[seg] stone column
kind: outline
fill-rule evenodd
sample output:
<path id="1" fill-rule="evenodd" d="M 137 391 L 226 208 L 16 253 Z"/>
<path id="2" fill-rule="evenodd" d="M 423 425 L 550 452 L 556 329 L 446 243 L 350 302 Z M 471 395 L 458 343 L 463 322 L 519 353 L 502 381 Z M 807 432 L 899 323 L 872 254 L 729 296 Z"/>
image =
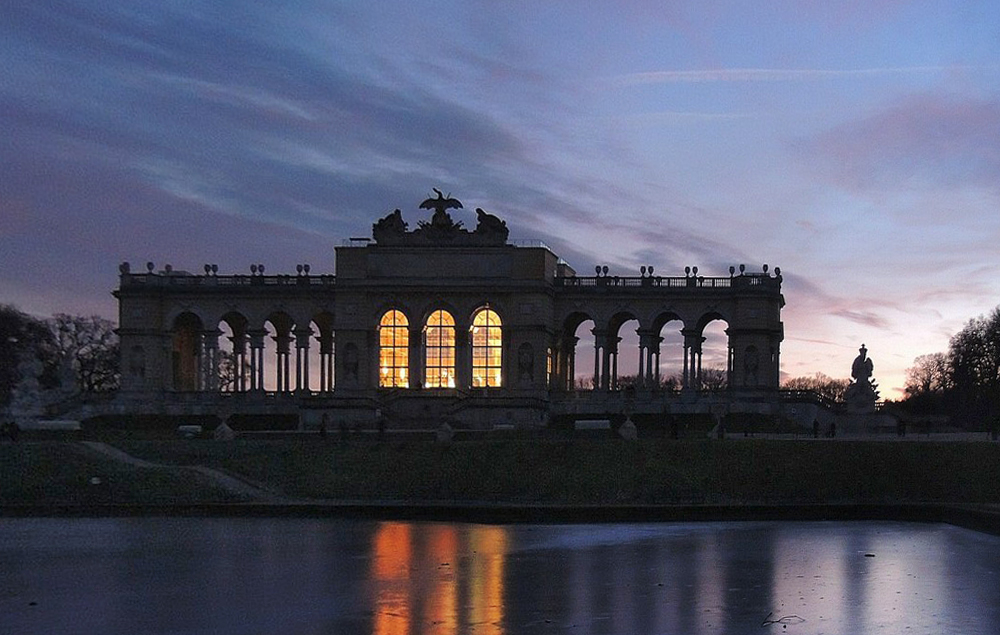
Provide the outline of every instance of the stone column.
<path id="1" fill-rule="evenodd" d="M 567 358 L 567 363 L 565 369 L 569 386 L 569 390 L 575 390 L 575 368 L 576 346 L 579 340 L 580 339 L 572 335 L 569 341 L 571 342 L 566 352 Z"/>
<path id="2" fill-rule="evenodd" d="M 267 335 L 267 331 L 263 329 L 249 331 L 251 359 L 250 362 L 250 390 L 255 391 L 260 391 L 264 389 L 264 339 Z"/>
<path id="3" fill-rule="evenodd" d="M 617 389 L 618 385 L 618 345 L 622 339 L 619 336 L 607 336 L 607 345 L 605 354 L 607 362 L 606 361 L 605 372 L 607 376 L 605 379 L 605 390 Z"/>
<path id="4" fill-rule="evenodd" d="M 594 390 L 606 389 L 607 367 L 607 336 L 605 331 L 599 331 L 595 328 L 592 332 L 594 336 Z"/>
<path id="5" fill-rule="evenodd" d="M 203 354 L 201 360 L 202 364 L 201 375 L 202 373 L 201 389 L 207 391 L 217 391 L 219 387 L 219 337 L 222 332 L 217 329 L 209 331 L 202 332 L 202 342 Z"/>
<path id="6" fill-rule="evenodd" d="M 331 392 L 334 388 L 334 340 L 332 332 L 321 332 L 319 340 L 320 348 L 320 386 L 319 388 L 321 392 Z"/>
<path id="7" fill-rule="evenodd" d="M 561 345 L 560 340 L 550 340 L 549 354 L 551 358 L 551 374 L 547 385 L 547 389 L 552 390 L 561 390 L 564 385 L 561 381 L 563 364 Z"/>
<path id="8" fill-rule="evenodd" d="M 637 386 L 645 388 L 648 363 L 648 353 L 645 340 L 641 332 L 639 335 L 639 351 L 637 372 L 636 381 Z"/>
<path id="9" fill-rule="evenodd" d="M 288 331 L 276 334 L 273 338 L 276 344 L 276 362 L 277 366 L 276 381 L 276 391 L 281 392 L 290 392 L 290 361 L 291 335 Z"/>
<path id="10" fill-rule="evenodd" d="M 247 337 L 245 332 L 236 332 L 229 338 L 232 343 L 234 371 L 232 391 L 243 392 L 247 390 L 246 363 L 246 359 Z"/>
<path id="11" fill-rule="evenodd" d="M 424 355 L 424 341 L 423 324 L 411 324 L 409 332 L 409 362 L 410 388 L 422 388 L 424 381 L 423 375 Z"/>
<path id="12" fill-rule="evenodd" d="M 461 389 L 470 388 L 472 383 L 472 346 L 471 342 L 472 334 L 468 323 L 456 320 L 454 329 L 455 357 L 455 366 L 454 371 L 456 388 Z M 502 384 L 507 386 L 506 362 L 512 357 L 507 354 L 506 348 L 502 348 Z M 505 337 L 501 339 L 502 347 L 506 345 Z"/>
<path id="13" fill-rule="evenodd" d="M 562 366 L 562 376 L 563 386 L 566 390 L 573 391 L 576 389 L 575 380 L 575 366 L 576 348 L 579 338 L 573 335 L 570 335 L 563 338 L 561 346 Z"/>
<path id="14" fill-rule="evenodd" d="M 294 332 L 296 343 L 296 390 L 301 391 L 306 391 L 310 390 L 309 363 L 309 356 L 310 340 L 313 332 L 309 326 L 296 328 Z"/>
<path id="15" fill-rule="evenodd" d="M 734 361 L 735 351 L 731 341 L 729 341 L 727 345 L 727 369 L 726 367 L 727 388 L 734 388 Z M 727 334 L 728 336 L 728 329 Z"/>
<path id="16" fill-rule="evenodd" d="M 640 385 L 646 387 L 651 388 L 658 385 L 659 373 L 659 346 L 663 339 L 651 331 L 642 331 L 639 333 L 640 343 L 640 354 L 639 375 L 638 380 Z"/>
<path id="17" fill-rule="evenodd" d="M 687 329 L 683 329 L 685 354 L 684 365 L 683 388 L 688 389 L 700 389 L 701 385 L 701 365 L 702 343 L 706 339 L 698 332 Z"/>

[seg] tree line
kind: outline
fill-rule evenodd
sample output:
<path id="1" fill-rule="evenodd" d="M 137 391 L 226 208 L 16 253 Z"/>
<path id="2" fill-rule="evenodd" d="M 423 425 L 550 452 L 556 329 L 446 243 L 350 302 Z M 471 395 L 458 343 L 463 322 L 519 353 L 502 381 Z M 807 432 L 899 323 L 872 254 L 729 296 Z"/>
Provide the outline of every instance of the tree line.
<path id="1" fill-rule="evenodd" d="M 904 403 L 911 411 L 932 414 L 945 414 L 951 416 L 953 422 L 968 428 L 979 428 L 997 425 L 1000 420 L 1000 305 L 990 313 L 969 320 L 963 328 L 950 339 L 948 351 L 922 355 L 916 358 L 912 367 L 907 371 Z"/>
<path id="2" fill-rule="evenodd" d="M 0 407 L 9 404 L 13 391 L 22 379 L 22 369 L 26 362 L 39 362 L 41 370 L 38 380 L 41 389 L 61 388 L 86 393 L 98 393 L 116 390 L 120 384 L 119 342 L 113 321 L 97 316 L 80 316 L 59 313 L 46 320 L 32 316 L 10 305 L 0 305 Z"/>

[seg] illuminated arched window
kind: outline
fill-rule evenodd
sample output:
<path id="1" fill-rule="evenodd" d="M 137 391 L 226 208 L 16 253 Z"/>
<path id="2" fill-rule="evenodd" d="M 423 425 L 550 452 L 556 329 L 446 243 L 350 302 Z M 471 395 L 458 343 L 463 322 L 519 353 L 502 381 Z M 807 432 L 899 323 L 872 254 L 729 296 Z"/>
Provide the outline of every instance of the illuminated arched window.
<path id="1" fill-rule="evenodd" d="M 439 310 L 431 314 L 427 321 L 425 329 L 425 387 L 430 388 L 455 388 L 455 323 L 453 318 L 448 312 Z"/>
<path id="2" fill-rule="evenodd" d="M 501 321 L 497 313 L 490 309 L 483 309 L 475 314 L 471 330 L 472 336 L 472 387 L 501 387 L 502 345 L 502 336 Z"/>
<path id="3" fill-rule="evenodd" d="M 397 310 L 390 310 L 383 315 L 379 324 L 379 387 L 409 387 L 408 363 L 409 347 L 409 335 L 408 322 L 404 314 Z"/>

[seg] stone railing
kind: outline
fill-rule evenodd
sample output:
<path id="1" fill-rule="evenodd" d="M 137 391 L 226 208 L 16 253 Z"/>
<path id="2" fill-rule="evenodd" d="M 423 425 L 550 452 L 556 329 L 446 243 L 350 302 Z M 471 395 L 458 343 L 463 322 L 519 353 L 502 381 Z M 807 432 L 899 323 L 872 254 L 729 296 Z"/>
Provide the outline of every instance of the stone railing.
<path id="1" fill-rule="evenodd" d="M 781 278 L 763 274 L 743 274 L 738 276 L 726 277 L 684 276 L 669 277 L 653 276 L 576 276 L 555 278 L 555 286 L 577 288 L 644 288 L 702 289 L 751 288 L 755 287 L 780 289 Z"/>
<path id="2" fill-rule="evenodd" d="M 314 275 L 310 274 L 290 275 L 213 275 L 198 275 L 173 272 L 175 273 L 148 273 L 140 274 L 126 273 L 121 275 L 121 287 L 158 287 L 162 286 L 183 287 L 232 287 L 255 286 L 327 286 L 336 285 L 336 277 L 332 275 Z"/>

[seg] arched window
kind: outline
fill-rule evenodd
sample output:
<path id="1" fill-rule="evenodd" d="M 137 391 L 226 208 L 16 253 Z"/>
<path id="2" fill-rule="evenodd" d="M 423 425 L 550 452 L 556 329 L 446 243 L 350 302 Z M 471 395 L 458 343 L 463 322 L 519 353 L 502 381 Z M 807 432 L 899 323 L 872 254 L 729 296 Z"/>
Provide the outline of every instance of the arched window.
<path id="1" fill-rule="evenodd" d="M 455 323 L 453 318 L 448 312 L 439 310 L 431 314 L 427 321 L 425 329 L 425 388 L 455 388 Z"/>
<path id="2" fill-rule="evenodd" d="M 399 310 L 389 310 L 382 316 L 379 326 L 379 387 L 409 387 L 408 363 L 409 347 L 409 333 L 407 317 Z"/>
<path id="3" fill-rule="evenodd" d="M 497 313 L 490 309 L 483 309 L 475 314 L 471 328 L 472 340 L 472 387 L 501 387 L 502 347 L 502 336 L 501 321 Z"/>

